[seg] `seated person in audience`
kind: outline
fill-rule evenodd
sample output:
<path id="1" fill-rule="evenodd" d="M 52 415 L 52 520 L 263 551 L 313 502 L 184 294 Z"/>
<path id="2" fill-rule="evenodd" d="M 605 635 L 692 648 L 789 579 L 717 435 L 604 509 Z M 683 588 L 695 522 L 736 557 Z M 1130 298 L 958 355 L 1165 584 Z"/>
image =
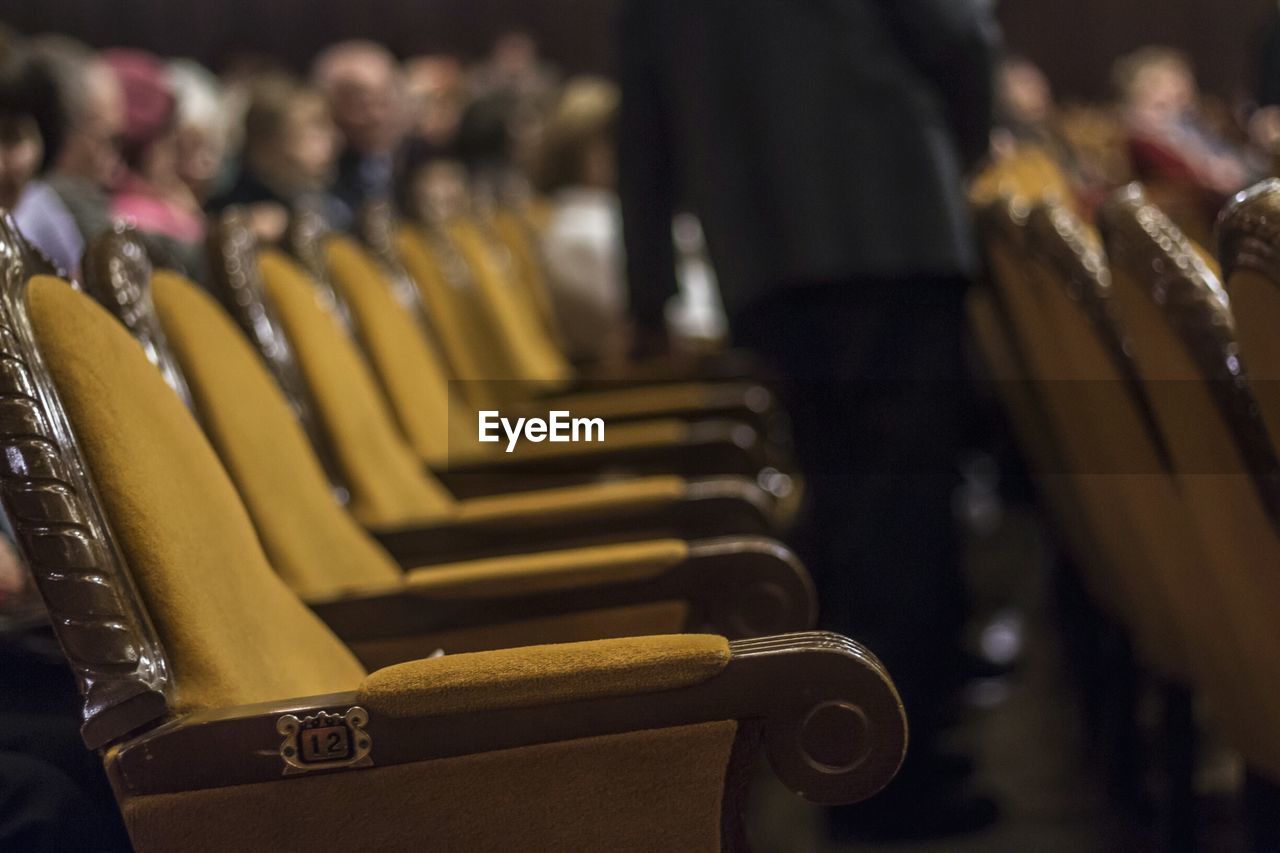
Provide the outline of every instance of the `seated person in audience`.
<path id="1" fill-rule="evenodd" d="M 109 228 L 111 193 L 122 171 L 121 147 L 125 110 L 123 93 L 116 75 L 104 61 L 88 47 L 65 37 L 43 37 L 32 41 L 32 49 L 47 62 L 57 78 L 64 123 L 60 150 L 51 160 L 47 181 L 70 211 L 83 238 L 87 241 Z"/>
<path id="2" fill-rule="evenodd" d="M 196 62 L 183 59 L 170 62 L 168 68 L 176 99 L 177 129 L 178 175 L 198 201 L 205 202 L 218 190 L 225 177 L 223 168 L 228 149 L 228 128 L 221 84 L 213 74 Z"/>
<path id="3" fill-rule="evenodd" d="M 219 210 L 231 205 L 244 205 L 250 209 L 254 229 L 260 239 L 275 241 L 282 235 L 287 225 L 289 212 L 295 205 L 304 204 L 318 211 L 335 227 L 346 224 L 346 208 L 325 189 L 332 180 L 338 135 L 325 100 L 314 90 L 287 76 L 270 74 L 251 86 L 243 128 L 243 150 L 237 173 L 230 188 L 210 202 L 210 209 Z"/>
<path id="4" fill-rule="evenodd" d="M 435 151 L 447 151 L 454 141 L 467 99 L 464 77 L 460 61 L 452 55 L 414 57 L 405 63 L 406 99 L 413 121 L 410 128 L 410 145 L 424 146 Z"/>
<path id="5" fill-rule="evenodd" d="M 547 125 L 536 172 L 537 189 L 552 197 L 552 217 L 542 236 L 542 248 L 560 329 L 570 356 L 584 360 L 608 362 L 622 360 L 627 348 L 626 290 L 620 207 L 616 191 L 615 128 L 619 99 L 616 87 L 603 80 L 580 78 L 569 82 Z"/>
<path id="6" fill-rule="evenodd" d="M 77 271 L 84 248 L 84 242 L 70 213 L 55 191 L 37 177 L 57 155 L 60 142 L 61 110 L 56 81 L 47 64 L 27 53 L 16 50 L 0 68 L 0 206 L 11 212 L 19 228 L 29 240 L 68 273 Z"/>
<path id="7" fill-rule="evenodd" d="M 1201 193 L 1206 212 L 1213 215 L 1227 197 L 1259 177 L 1245 155 L 1210 128 L 1199 113 L 1196 81 L 1188 60 L 1178 51 L 1159 47 L 1147 47 L 1121 59 L 1115 67 L 1113 74 L 1129 136 L 1129 149 L 1137 176 L 1144 181 L 1186 185 Z"/>
<path id="8" fill-rule="evenodd" d="M 347 222 L 336 223 L 346 228 L 365 201 L 392 197 L 400 149 L 407 129 L 403 79 L 394 58 L 383 46 L 367 41 L 346 41 L 330 47 L 317 58 L 312 71 L 313 83 L 327 99 L 333 119 L 341 133 L 343 146 L 338 160 L 336 179 L 330 191 L 345 205 Z"/>
<path id="9" fill-rule="evenodd" d="M 162 263 L 171 263 L 188 272 L 198 269 L 205 228 L 204 218 L 197 200 L 178 172 L 178 157 L 176 100 L 165 65 L 157 58 L 141 51 L 113 50 L 105 53 L 104 57 L 116 75 L 124 92 L 126 117 L 122 150 L 126 169 L 113 194 L 111 216 L 133 223 L 140 231 L 157 239 Z"/>

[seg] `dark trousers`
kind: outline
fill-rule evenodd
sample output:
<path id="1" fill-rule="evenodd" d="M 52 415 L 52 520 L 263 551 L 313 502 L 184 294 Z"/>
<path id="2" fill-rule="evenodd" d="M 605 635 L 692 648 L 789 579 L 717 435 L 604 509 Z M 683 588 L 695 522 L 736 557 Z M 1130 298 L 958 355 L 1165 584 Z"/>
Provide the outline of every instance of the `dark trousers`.
<path id="1" fill-rule="evenodd" d="M 797 462 L 806 482 L 808 508 L 792 543 L 813 573 L 818 590 L 822 626 L 863 642 L 886 664 L 902 695 L 910 718 L 913 758 L 928 761 L 943 706 L 952 693 L 965 607 L 959 540 L 954 526 L 952 507 L 969 398 L 963 360 L 964 282 L 954 277 L 842 281 L 787 287 L 731 319 L 735 343 L 757 353 L 778 372 L 792 421 Z"/>

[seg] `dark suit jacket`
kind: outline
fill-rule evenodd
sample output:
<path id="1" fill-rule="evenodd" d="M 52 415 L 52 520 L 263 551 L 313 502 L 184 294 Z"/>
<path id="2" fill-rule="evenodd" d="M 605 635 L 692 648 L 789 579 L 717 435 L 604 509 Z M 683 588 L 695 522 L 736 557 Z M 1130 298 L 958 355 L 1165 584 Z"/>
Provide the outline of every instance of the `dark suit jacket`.
<path id="1" fill-rule="evenodd" d="M 619 124 L 620 181 L 633 312 L 642 323 L 655 321 L 675 287 L 670 218 L 674 209 L 689 209 L 701 218 L 728 310 L 733 314 L 778 287 L 856 278 L 967 274 L 977 264 L 966 213 L 962 173 L 987 150 L 997 32 L 984 0 L 624 0 L 619 19 L 622 112 Z"/>

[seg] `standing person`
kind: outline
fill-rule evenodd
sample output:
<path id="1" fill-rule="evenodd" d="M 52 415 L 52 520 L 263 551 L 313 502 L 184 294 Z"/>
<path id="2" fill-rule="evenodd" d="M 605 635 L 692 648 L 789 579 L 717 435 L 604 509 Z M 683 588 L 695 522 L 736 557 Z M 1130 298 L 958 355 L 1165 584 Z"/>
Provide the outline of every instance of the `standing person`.
<path id="1" fill-rule="evenodd" d="M 620 13 L 620 178 L 632 313 L 641 350 L 660 347 L 664 304 L 676 291 L 670 217 L 680 207 L 694 212 L 703 224 L 736 342 L 771 362 L 783 378 L 798 457 L 811 496 L 807 527 L 796 543 L 816 577 L 823 625 L 865 641 L 885 661 L 903 696 L 912 728 L 911 751 L 898 781 L 867 806 L 833 810 L 828 817 L 833 834 L 938 835 L 980 828 L 996 818 L 995 804 L 966 791 L 964 762 L 938 754 L 937 734 L 956 684 L 964 597 L 951 505 L 965 397 L 961 345 L 965 287 L 977 264 L 963 188 L 966 169 L 986 153 L 990 132 L 996 28 L 982 0 L 627 0 Z"/>

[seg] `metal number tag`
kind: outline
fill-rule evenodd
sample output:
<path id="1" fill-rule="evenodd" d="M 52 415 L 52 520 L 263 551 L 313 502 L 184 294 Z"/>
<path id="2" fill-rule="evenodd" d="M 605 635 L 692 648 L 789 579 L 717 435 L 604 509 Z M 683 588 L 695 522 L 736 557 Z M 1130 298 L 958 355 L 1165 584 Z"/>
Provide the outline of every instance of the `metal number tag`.
<path id="1" fill-rule="evenodd" d="M 286 715 L 277 720 L 276 731 L 284 737 L 279 752 L 284 764 L 283 773 L 287 775 L 315 770 L 349 767 L 371 766 L 371 737 L 364 727 L 368 721 L 368 713 L 360 707 L 353 707 L 344 714 L 332 714 L 325 712 L 301 719 L 293 715 Z"/>

